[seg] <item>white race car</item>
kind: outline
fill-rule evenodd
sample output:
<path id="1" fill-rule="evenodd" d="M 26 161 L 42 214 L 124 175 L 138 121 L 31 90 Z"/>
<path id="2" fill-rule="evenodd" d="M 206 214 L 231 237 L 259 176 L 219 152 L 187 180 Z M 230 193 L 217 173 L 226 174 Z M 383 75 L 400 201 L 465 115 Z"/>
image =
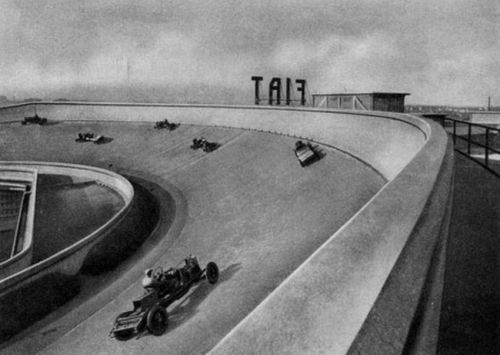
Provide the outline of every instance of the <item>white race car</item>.
<path id="1" fill-rule="evenodd" d="M 296 142 L 295 150 L 294 151 L 297 158 L 301 166 L 304 167 L 315 161 L 319 159 L 319 155 L 318 154 L 314 149 L 312 145 L 309 142 L 305 143 L 300 140 Z"/>

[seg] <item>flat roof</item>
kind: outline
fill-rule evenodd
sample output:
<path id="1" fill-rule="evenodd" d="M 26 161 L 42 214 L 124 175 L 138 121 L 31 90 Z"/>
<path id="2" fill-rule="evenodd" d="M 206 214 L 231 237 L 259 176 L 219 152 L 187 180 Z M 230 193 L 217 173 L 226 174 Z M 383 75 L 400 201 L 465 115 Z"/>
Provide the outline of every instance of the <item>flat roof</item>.
<path id="1" fill-rule="evenodd" d="M 369 92 L 367 93 L 340 93 L 320 94 L 312 94 L 312 96 L 333 96 L 333 95 L 338 96 L 342 96 L 361 95 L 372 95 L 376 94 L 378 95 L 382 94 L 383 95 L 411 95 L 410 93 L 406 93 L 388 92 Z"/>

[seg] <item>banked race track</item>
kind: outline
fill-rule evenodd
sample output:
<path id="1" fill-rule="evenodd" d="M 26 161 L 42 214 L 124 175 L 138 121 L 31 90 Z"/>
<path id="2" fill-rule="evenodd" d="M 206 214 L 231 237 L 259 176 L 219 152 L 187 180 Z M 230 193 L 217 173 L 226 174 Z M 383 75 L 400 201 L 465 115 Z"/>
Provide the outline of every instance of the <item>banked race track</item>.
<path id="1" fill-rule="evenodd" d="M 137 195 L 139 190 L 149 191 L 156 203 L 159 216 L 152 226 L 143 226 L 152 233 L 125 259 L 111 269 L 80 275 L 81 287 L 69 301 L 0 344 L 1 354 L 201 354 L 254 354 L 357 353 L 386 354 L 408 352 L 432 353 L 436 344 L 449 213 L 453 158 L 445 133 L 438 125 L 404 114 L 252 106 L 180 105 L 58 102 L 40 102 L 0 108 L 0 161 L 61 163 L 96 168 L 131 180 Z M 220 279 L 214 286 L 204 281 L 190 290 L 186 296 L 169 307 L 169 327 L 161 337 L 147 334 L 122 342 L 107 336 L 118 314 L 132 308 L 131 301 L 142 293 L 141 281 L 144 269 L 156 266 L 174 266 L 190 254 L 196 255 L 202 265 L 214 260 L 220 268 Z M 302 169 L 293 150 L 298 139 L 311 142 L 321 153 L 322 159 Z M 189 148 L 193 139 L 203 137 L 222 146 L 210 154 Z M 78 132 L 94 132 L 105 137 L 103 144 L 75 143 Z M 23 117 L 35 114 L 48 119 L 47 125 L 20 125 Z M 173 131 L 154 129 L 154 122 L 166 119 L 181 125 Z"/>

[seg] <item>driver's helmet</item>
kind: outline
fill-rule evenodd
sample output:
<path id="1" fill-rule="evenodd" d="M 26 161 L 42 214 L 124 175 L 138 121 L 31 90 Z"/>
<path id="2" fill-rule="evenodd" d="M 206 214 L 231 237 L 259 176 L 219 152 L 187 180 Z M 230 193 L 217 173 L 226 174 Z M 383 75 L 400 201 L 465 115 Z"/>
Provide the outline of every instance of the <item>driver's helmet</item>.
<path id="1" fill-rule="evenodd" d="M 151 268 L 146 270 L 145 271 L 144 273 L 145 275 L 143 279 L 142 282 L 143 287 L 150 287 L 153 279 L 153 269 Z"/>
<path id="2" fill-rule="evenodd" d="M 197 260 L 196 257 L 191 254 L 185 259 L 185 263 L 188 265 L 192 265 L 196 264 Z"/>
<path id="3" fill-rule="evenodd" d="M 154 273 L 153 278 L 153 279 L 157 281 L 161 279 L 163 275 L 163 268 L 161 267 L 157 267 Z"/>

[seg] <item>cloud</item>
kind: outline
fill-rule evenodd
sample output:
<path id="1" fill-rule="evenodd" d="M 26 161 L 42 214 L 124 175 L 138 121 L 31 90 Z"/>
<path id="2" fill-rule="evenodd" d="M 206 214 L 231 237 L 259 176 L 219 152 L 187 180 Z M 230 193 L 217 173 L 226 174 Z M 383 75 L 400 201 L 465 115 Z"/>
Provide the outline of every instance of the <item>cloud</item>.
<path id="1" fill-rule="evenodd" d="M 124 1 L 14 1 L 0 0 L 0 94 L 32 96 L 33 92 L 46 94 L 64 88 L 87 86 L 133 86 L 136 90 L 153 86 L 200 93 L 200 87 L 212 86 L 225 95 L 228 91 L 252 93 L 251 75 L 278 76 L 308 79 L 312 92 L 357 91 L 410 91 L 412 102 L 465 104 L 483 102 L 485 96 L 498 92 L 500 47 L 498 43 L 499 27 L 499 5 L 494 2 L 478 2 L 471 0 L 420 1 L 356 0 L 331 2 L 326 0 L 253 2 L 230 0 L 224 2 L 212 0 L 202 2 L 191 0 L 181 2 L 164 0 Z"/>

